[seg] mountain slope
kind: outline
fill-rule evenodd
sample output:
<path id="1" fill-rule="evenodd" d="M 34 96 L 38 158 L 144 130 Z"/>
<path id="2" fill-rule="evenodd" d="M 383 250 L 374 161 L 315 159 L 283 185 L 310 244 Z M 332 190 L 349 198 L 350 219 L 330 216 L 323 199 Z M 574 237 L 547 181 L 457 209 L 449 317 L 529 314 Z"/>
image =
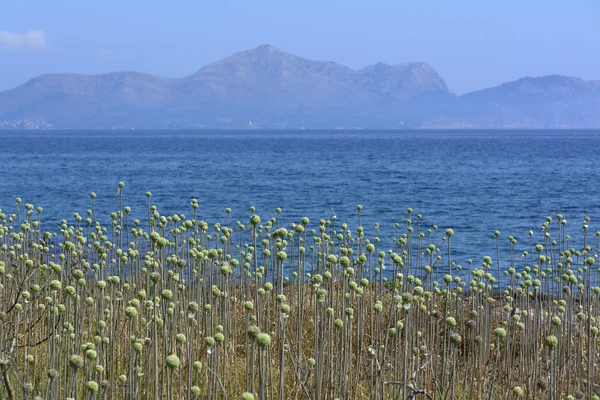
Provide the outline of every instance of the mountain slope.
<path id="1" fill-rule="evenodd" d="M 444 113 L 422 123 L 424 127 L 505 128 L 527 128 L 540 129 L 575 128 L 600 128 L 600 81 L 587 81 L 577 78 L 552 75 L 537 78 L 527 77 L 495 87 L 466 94 L 460 97 L 452 107 Z"/>
<path id="2" fill-rule="evenodd" d="M 191 128 L 202 127 L 225 128 L 243 128 L 252 120 L 254 126 L 267 127 L 311 128 L 354 127 L 399 128 L 423 127 L 427 128 L 456 127 L 491 128 L 514 127 L 536 128 L 543 127 L 600 127 L 600 83 L 558 76 L 528 78 L 458 97 L 450 93 L 444 80 L 435 70 L 425 63 L 390 65 L 379 63 L 356 71 L 337 63 L 310 60 L 284 52 L 272 46 L 264 45 L 251 50 L 240 52 L 205 66 L 192 75 L 177 80 L 133 72 L 122 72 L 90 76 L 74 74 L 53 74 L 39 76 L 16 88 L 0 92 L 0 128 L 21 127 L 90 128 Z"/>
<path id="3" fill-rule="evenodd" d="M 172 86 L 172 80 L 150 75 L 131 72 L 124 72 L 90 76 L 75 74 L 51 74 L 39 76 L 16 88 L 0 93 L 0 120 L 14 120 L 32 118 L 44 118 L 57 127 L 86 126 L 102 126 L 114 120 L 134 118 L 142 118 L 141 110 L 158 109 L 164 105 Z"/>

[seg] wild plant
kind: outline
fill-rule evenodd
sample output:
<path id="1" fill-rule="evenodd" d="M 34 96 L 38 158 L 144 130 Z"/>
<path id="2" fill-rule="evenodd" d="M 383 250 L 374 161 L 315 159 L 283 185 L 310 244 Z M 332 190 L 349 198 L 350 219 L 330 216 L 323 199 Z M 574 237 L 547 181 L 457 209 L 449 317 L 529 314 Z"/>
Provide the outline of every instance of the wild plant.
<path id="1" fill-rule="evenodd" d="M 252 206 L 242 222 L 230 219 L 236 214 L 228 207 L 220 224 L 202 221 L 202 204 L 195 199 L 190 202 L 190 218 L 184 214 L 162 215 L 150 192 L 146 193 L 147 209 L 135 210 L 126 205 L 126 185 L 120 181 L 113 214 L 97 216 L 98 197 L 92 192 L 89 210 L 57 223 L 45 218 L 42 208 L 16 200 L 14 214 L 0 212 L 0 399 L 227 399 L 411 399 L 598 398 L 600 377 L 598 370 L 600 294 L 598 262 L 600 231 L 592 236 L 588 216 L 571 238 L 563 212 L 545 219 L 537 233 L 531 228 L 525 241 L 494 231 L 490 238 L 495 256 L 474 253 L 474 259 L 462 260 L 455 251 L 460 230 L 426 227 L 424 217 L 409 208 L 394 227 L 362 226 L 364 209 L 359 204 L 354 211 L 356 225 L 332 215 L 312 223 L 307 217 L 285 224 L 282 208 L 276 208 L 272 218 L 262 218 Z"/>

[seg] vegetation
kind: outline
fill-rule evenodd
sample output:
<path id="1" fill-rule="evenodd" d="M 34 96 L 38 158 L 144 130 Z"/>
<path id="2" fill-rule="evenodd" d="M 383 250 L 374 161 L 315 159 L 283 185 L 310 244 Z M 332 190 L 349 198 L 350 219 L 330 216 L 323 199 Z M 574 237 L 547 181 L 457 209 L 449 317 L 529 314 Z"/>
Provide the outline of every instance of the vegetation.
<path id="1" fill-rule="evenodd" d="M 423 228 L 421 217 L 408 208 L 404 222 L 396 225 L 392 249 L 382 248 L 377 224 L 372 238 L 366 238 L 360 219 L 362 206 L 357 206 L 357 227 L 353 229 L 333 216 L 315 223 L 306 218 L 284 226 L 277 208 L 272 219 L 263 220 L 251 206 L 248 224 L 230 221 L 231 209 L 226 209 L 227 223 L 211 225 L 199 219 L 200 204 L 193 199 L 189 215 L 162 216 L 152 204 L 150 192 L 143 220 L 134 220 L 123 202 L 124 183 L 119 184 L 118 209 L 104 227 L 95 212 L 95 193 L 85 218 L 76 213 L 71 224 L 64 220 L 56 230 L 40 209 L 17 199 L 15 214 L 0 213 L 0 398 L 15 399 L 368 399 L 499 399 L 524 397 L 533 399 L 598 398 L 600 377 L 598 361 L 599 295 L 597 262 L 600 235 L 588 235 L 589 218 L 584 219 L 582 242 L 575 248 L 566 232 L 567 220 L 560 214 L 546 219 L 539 234 L 531 231 L 523 253 L 517 253 L 518 242 L 495 233 L 497 252 L 461 266 L 453 262 L 452 229 Z"/>

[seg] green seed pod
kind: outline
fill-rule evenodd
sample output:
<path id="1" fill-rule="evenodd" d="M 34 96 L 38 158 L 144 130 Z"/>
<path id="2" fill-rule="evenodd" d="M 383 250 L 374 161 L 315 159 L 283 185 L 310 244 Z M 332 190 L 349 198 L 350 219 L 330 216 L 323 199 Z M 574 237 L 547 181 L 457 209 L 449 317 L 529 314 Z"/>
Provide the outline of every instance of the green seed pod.
<path id="1" fill-rule="evenodd" d="M 512 394 L 516 397 L 521 397 L 523 394 L 523 390 L 520 386 L 516 386 L 511 389 Z"/>
<path id="2" fill-rule="evenodd" d="M 91 349 L 90 349 L 85 352 L 85 354 L 86 358 L 90 360 L 94 360 L 97 358 L 97 354 L 95 350 Z"/>
<path id="3" fill-rule="evenodd" d="M 250 338 L 255 339 L 258 335 L 260 333 L 260 329 L 255 325 L 251 325 L 248 329 L 248 336 L 249 334 Z"/>
<path id="4" fill-rule="evenodd" d="M 264 348 L 270 346 L 271 340 L 270 336 L 268 334 L 264 333 L 259 333 L 256 337 L 256 339 L 255 340 L 259 347 Z"/>
<path id="5" fill-rule="evenodd" d="M 211 336 L 209 336 L 205 338 L 205 343 L 209 348 L 215 345 L 215 339 Z"/>
<path id="6" fill-rule="evenodd" d="M 138 313 L 137 309 L 135 307 L 131 306 L 127 307 L 126 308 L 125 313 L 127 317 L 132 318 L 136 317 Z"/>
<path id="7" fill-rule="evenodd" d="M 84 360 L 82 356 L 78 355 L 72 355 L 69 359 L 69 365 L 75 370 L 77 370 L 83 367 L 84 363 Z"/>
<path id="8" fill-rule="evenodd" d="M 194 313 L 198 311 L 199 307 L 197 303 L 195 302 L 190 302 L 187 307 L 188 311 Z"/>
<path id="9" fill-rule="evenodd" d="M 498 337 L 500 339 L 504 339 L 506 336 L 506 330 L 503 328 L 496 328 L 494 332 Z"/>
<path id="10" fill-rule="evenodd" d="M 381 312 L 383 308 L 382 302 L 377 300 L 374 306 L 374 311 L 377 313 Z"/>
<path id="11" fill-rule="evenodd" d="M 86 387 L 90 392 L 94 393 L 98 392 L 99 386 L 97 382 L 93 381 L 89 381 L 86 383 Z"/>
<path id="12" fill-rule="evenodd" d="M 548 346 L 550 350 L 552 350 L 556 348 L 558 344 L 558 340 L 555 335 L 551 335 L 546 337 L 546 343 Z"/>
<path id="13" fill-rule="evenodd" d="M 284 261 L 287 257 L 287 255 L 285 251 L 279 251 L 277 254 L 277 260 L 280 261 Z"/>
<path id="14" fill-rule="evenodd" d="M 462 341 L 460 334 L 456 333 L 454 333 L 450 335 L 450 339 L 451 343 L 455 345 L 459 345 Z"/>
<path id="15" fill-rule="evenodd" d="M 173 370 L 177 369 L 179 368 L 180 362 L 179 357 L 176 355 L 173 354 L 168 356 L 167 357 L 166 359 L 167 367 Z"/>

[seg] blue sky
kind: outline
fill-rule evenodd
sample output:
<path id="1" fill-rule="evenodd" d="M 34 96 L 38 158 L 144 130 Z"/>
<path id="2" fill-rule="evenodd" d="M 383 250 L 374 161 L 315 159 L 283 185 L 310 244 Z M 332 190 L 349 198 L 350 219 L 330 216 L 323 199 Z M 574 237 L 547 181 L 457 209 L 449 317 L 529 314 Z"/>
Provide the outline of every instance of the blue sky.
<path id="1" fill-rule="evenodd" d="M 171 77 L 180 77 L 192 73 L 207 63 L 227 56 L 232 53 L 268 43 L 288 52 L 314 59 L 335 61 L 356 69 L 381 61 L 392 64 L 416 61 L 428 61 L 445 79 L 450 89 L 459 94 L 527 76 L 536 76 L 554 73 L 591 79 L 600 79 L 600 3 L 596 0 L 563 1 L 515 0 L 344 1 L 332 0 L 275 1 L 129 0 L 76 1 L 72 0 L 1 0 L 0 5 L 0 90 L 14 87 L 39 74 L 50 72 L 98 73 L 125 70 L 146 72 Z"/>

